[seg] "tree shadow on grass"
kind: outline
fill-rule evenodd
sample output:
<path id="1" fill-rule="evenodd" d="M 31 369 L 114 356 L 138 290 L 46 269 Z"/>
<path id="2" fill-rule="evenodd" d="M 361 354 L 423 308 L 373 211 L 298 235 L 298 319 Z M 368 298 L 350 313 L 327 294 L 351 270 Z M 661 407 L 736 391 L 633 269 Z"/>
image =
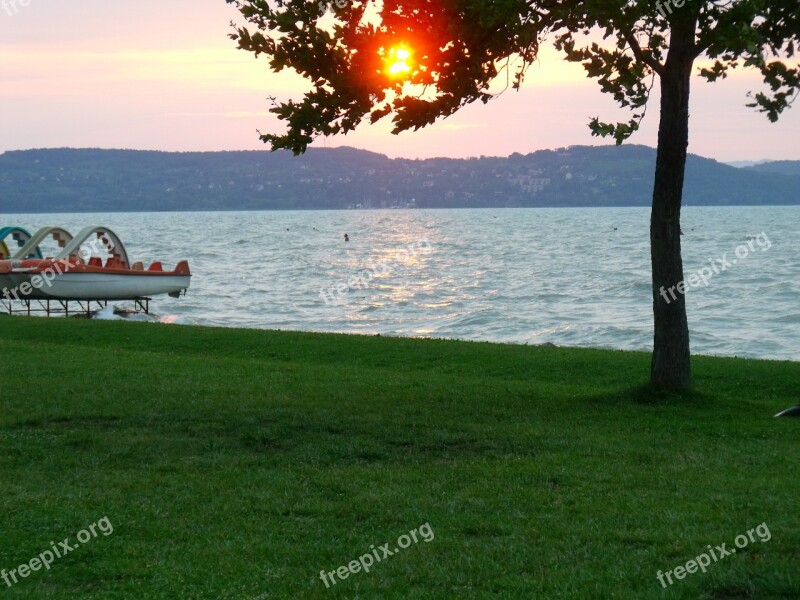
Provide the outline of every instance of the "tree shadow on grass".
<path id="1" fill-rule="evenodd" d="M 708 408 L 714 404 L 715 398 L 706 392 L 694 390 L 686 392 L 675 392 L 656 389 L 646 382 L 614 390 L 606 390 L 588 397 L 587 401 L 592 404 L 597 404 L 605 406 L 614 405 L 643 406 L 657 407 L 666 406 L 675 406 L 699 408 Z"/>

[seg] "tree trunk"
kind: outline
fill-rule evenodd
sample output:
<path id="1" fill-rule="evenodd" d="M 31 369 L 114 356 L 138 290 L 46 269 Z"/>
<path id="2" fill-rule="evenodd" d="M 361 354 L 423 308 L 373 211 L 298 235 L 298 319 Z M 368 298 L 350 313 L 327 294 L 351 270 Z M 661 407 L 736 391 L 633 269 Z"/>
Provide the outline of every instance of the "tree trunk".
<path id="1" fill-rule="evenodd" d="M 683 280 L 680 217 L 688 143 L 690 82 L 694 48 L 694 27 L 680 27 L 673 27 L 668 58 L 661 76 L 661 109 L 656 168 L 650 231 L 653 293 L 654 329 L 654 344 L 651 368 L 651 384 L 656 388 L 681 391 L 690 389 L 691 382 L 689 334 Z"/>

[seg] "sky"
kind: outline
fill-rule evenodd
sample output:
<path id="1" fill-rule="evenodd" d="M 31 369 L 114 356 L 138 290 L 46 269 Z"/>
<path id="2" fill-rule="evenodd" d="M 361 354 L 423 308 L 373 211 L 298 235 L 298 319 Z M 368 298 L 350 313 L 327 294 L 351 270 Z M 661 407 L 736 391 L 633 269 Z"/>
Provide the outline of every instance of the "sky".
<path id="1" fill-rule="evenodd" d="M 19 149 L 61 147 L 123 148 L 175 151 L 200 151 L 268 149 L 258 138 L 258 132 L 281 133 L 285 128 L 269 111 L 267 97 L 300 98 L 305 87 L 301 78 L 288 73 L 272 74 L 265 61 L 238 49 L 229 37 L 232 21 L 243 22 L 236 10 L 220 0 L 0 0 L 0 152 Z M 609 143 L 591 136 L 587 126 L 590 119 L 623 120 L 627 117 L 592 81 L 586 79 L 581 65 L 567 64 L 554 50 L 545 50 L 530 71 L 522 91 L 507 90 L 487 105 L 475 104 L 426 129 L 392 136 L 389 121 L 363 126 L 349 135 L 317 140 L 313 147 L 355 146 L 397 158 L 496 156 L 569 146 Z M 746 107 L 748 90 L 759 89 L 757 75 L 744 71 L 714 85 L 696 79 L 693 90 L 690 152 L 724 161 L 775 159 L 800 159 L 800 103 L 773 126 L 762 114 Z M 658 98 L 655 94 L 641 131 L 630 142 L 655 146 L 658 121 Z"/>

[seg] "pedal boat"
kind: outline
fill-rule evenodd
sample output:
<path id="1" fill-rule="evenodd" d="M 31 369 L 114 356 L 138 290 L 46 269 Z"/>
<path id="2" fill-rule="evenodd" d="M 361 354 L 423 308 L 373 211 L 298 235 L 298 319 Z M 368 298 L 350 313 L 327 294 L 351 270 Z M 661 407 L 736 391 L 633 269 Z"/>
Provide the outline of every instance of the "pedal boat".
<path id="1" fill-rule="evenodd" d="M 25 258 L 0 261 L 0 280 L 10 279 L 13 289 L 9 290 L 20 298 L 62 300 L 131 300 L 165 294 L 175 297 L 185 293 L 190 284 L 191 274 L 187 260 L 180 261 L 172 271 L 165 271 L 160 261 L 153 262 L 146 270 L 142 262 L 130 263 L 124 246 L 114 232 L 105 227 L 87 227 L 65 245 L 62 251 L 54 258 Z M 110 254 L 105 263 L 97 256 L 84 257 L 81 246 L 99 244 Z M 5 290 L 0 290 L 1 294 L 9 295 Z M 95 240 L 86 242 L 95 235 Z"/>

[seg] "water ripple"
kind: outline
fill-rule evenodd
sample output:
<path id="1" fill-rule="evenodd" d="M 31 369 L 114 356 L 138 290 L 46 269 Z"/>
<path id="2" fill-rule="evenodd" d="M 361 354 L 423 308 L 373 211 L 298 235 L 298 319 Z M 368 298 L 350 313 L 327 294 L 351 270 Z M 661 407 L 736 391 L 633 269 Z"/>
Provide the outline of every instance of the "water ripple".
<path id="1" fill-rule="evenodd" d="M 104 224 L 115 230 L 125 242 L 133 260 L 162 260 L 166 266 L 187 257 L 194 273 L 189 295 L 181 299 L 157 298 L 152 307 L 171 321 L 215 325 L 436 337 L 646 350 L 652 347 L 652 299 L 650 294 L 649 209 L 540 209 L 404 211 L 326 211 L 33 215 L 5 216 L 6 225 L 18 224 L 33 229 L 52 222 L 76 231 L 88 224 Z M 800 269 L 797 258 L 800 254 L 800 207 L 762 207 L 708 208 L 686 207 L 683 212 L 683 252 L 686 277 L 724 258 L 735 259 L 737 249 L 764 231 L 771 247 L 754 246 L 747 256 L 686 293 L 694 353 L 800 360 Z M 342 241 L 346 231 L 352 242 Z"/>

